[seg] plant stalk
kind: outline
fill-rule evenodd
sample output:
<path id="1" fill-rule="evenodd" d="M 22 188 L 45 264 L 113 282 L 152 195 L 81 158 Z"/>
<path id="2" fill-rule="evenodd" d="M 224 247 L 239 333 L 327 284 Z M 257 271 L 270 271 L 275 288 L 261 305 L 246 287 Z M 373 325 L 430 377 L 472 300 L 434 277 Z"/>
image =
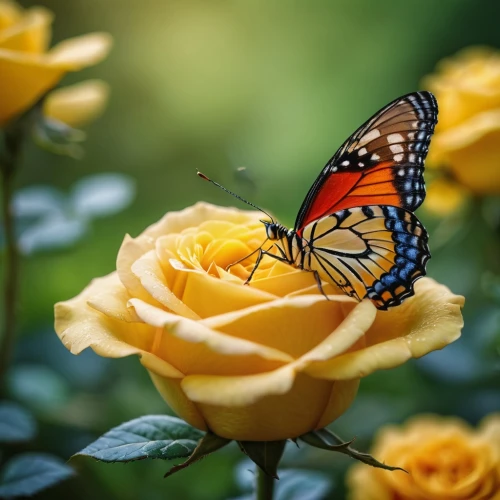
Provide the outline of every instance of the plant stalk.
<path id="1" fill-rule="evenodd" d="M 273 500 L 273 496 L 275 480 L 274 478 L 264 472 L 260 467 L 256 467 L 256 500 Z"/>
<path id="2" fill-rule="evenodd" d="M 15 234 L 14 219 L 11 208 L 12 202 L 14 174 L 14 169 L 8 168 L 2 168 L 2 215 L 5 243 L 5 249 L 6 257 L 4 263 L 4 307 L 3 332 L 0 344 L 0 392 L 5 396 L 6 375 L 13 350 L 16 325 L 16 315 L 18 288 L 18 266 L 19 258 Z"/>
<path id="3" fill-rule="evenodd" d="M 4 131 L 4 148 L 0 164 L 1 186 L 2 201 L 1 206 L 3 229 L 5 242 L 3 316 L 3 331 L 0 340 L 0 397 L 6 397 L 6 376 L 13 352 L 16 329 L 19 277 L 19 255 L 15 227 L 15 220 L 12 208 L 12 201 L 14 189 L 14 182 L 20 160 L 26 129 L 23 120 Z"/>

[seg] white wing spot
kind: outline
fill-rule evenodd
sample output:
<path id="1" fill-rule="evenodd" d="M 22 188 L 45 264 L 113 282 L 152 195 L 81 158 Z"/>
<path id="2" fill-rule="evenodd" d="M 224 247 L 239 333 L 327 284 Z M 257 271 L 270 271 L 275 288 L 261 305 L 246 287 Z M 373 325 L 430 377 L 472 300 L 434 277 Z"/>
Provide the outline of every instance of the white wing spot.
<path id="1" fill-rule="evenodd" d="M 398 154 L 394 155 L 394 161 L 399 162 L 401 162 L 403 160 L 404 156 L 401 152 L 400 154 Z"/>
<path id="2" fill-rule="evenodd" d="M 350 165 L 350 162 L 346 160 L 347 161 L 344 161 L 340 164 L 345 167 L 346 167 Z"/>
<path id="3" fill-rule="evenodd" d="M 413 140 L 415 136 L 415 132 L 408 132 L 408 134 L 407 135 L 409 140 Z"/>
<path id="4" fill-rule="evenodd" d="M 409 154 L 409 162 L 414 163 L 416 159 L 416 155 L 414 153 L 410 153 L 412 154 Z"/>
<path id="5" fill-rule="evenodd" d="M 419 122 L 417 121 L 413 122 L 412 123 L 412 128 L 416 128 L 415 129 L 419 128 Z"/>
<path id="6" fill-rule="evenodd" d="M 338 169 L 338 167 L 337 166 L 333 166 L 331 169 L 332 172 L 336 172 Z"/>
<path id="7" fill-rule="evenodd" d="M 378 138 L 381 134 L 379 130 L 380 129 L 374 129 L 369 132 L 363 136 L 361 138 L 358 144 L 358 146 L 363 146 L 372 141 Z"/>
<path id="8" fill-rule="evenodd" d="M 367 149 L 365 147 L 361 148 L 358 152 L 358 156 L 362 156 L 367 154 Z"/>
<path id="9" fill-rule="evenodd" d="M 387 137 L 387 139 L 388 143 L 392 144 L 394 143 L 403 142 L 404 140 L 403 136 L 401 134 L 395 133 L 393 134 L 389 134 Z"/>
<path id="10" fill-rule="evenodd" d="M 381 158 L 380 157 L 378 154 L 374 153 L 373 155 L 372 153 L 371 160 L 373 161 L 377 161 Z"/>
<path id="11" fill-rule="evenodd" d="M 359 162 L 358 165 L 360 168 L 364 167 L 365 166 L 363 162 Z"/>
<path id="12" fill-rule="evenodd" d="M 390 148 L 391 152 L 395 154 L 402 153 L 404 152 L 403 146 L 400 144 L 392 144 L 394 145 L 390 145 Z"/>
<path id="13" fill-rule="evenodd" d="M 405 168 L 404 170 L 403 168 L 399 170 L 398 173 L 399 176 L 404 176 L 405 174 Z"/>

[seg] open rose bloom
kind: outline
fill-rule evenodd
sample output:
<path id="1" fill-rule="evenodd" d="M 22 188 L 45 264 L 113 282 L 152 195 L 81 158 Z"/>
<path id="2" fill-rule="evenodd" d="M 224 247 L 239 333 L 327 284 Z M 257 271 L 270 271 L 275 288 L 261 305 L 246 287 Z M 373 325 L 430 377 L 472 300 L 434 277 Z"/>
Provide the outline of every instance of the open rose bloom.
<path id="1" fill-rule="evenodd" d="M 104 33 L 93 33 L 65 40 L 50 49 L 51 29 L 53 14 L 42 6 L 24 9 L 15 2 L 8 0 L 0 0 L 0 128 L 30 108 L 46 93 L 58 84 L 67 72 L 73 72 L 98 63 L 108 54 L 111 44 L 111 35 Z M 76 109 L 76 122 L 81 123 L 82 106 L 76 106 L 75 101 L 77 95 L 80 102 L 85 96 L 85 117 L 98 114 L 106 97 L 106 89 L 103 84 L 96 85 L 95 81 L 73 90 L 68 90 L 64 93 L 55 93 L 46 111 L 52 117 L 59 119 L 63 102 L 65 108 L 62 118 L 72 117 L 68 103 Z M 73 94 L 71 102 L 67 94 Z"/>
<path id="2" fill-rule="evenodd" d="M 414 417 L 402 427 L 390 426 L 382 429 L 378 434 L 372 451 L 377 457 L 407 470 L 408 474 L 400 471 L 390 472 L 361 465 L 355 465 L 348 473 L 347 480 L 350 487 L 350 500 L 414 500 L 418 499 L 433 500 L 451 499 L 458 500 L 500 500 L 500 414 L 494 414 L 484 419 L 477 431 L 472 429 L 464 422 L 455 418 L 446 418 L 429 415 Z"/>
<path id="3" fill-rule="evenodd" d="M 95 280 L 76 298 L 56 305 L 56 331 L 64 344 L 74 355 L 89 347 L 104 357 L 120 357 L 137 354 L 163 397 L 174 411 L 193 426 L 229 439 L 259 441 L 288 439 L 324 427 L 346 411 L 356 395 L 360 378 L 380 369 L 388 369 L 445 346 L 459 337 L 462 324 L 461 308 L 464 300 L 433 280 L 424 277 L 415 284 L 416 295 L 400 306 L 381 313 L 368 299 L 359 303 L 326 283 L 323 290 L 331 296 L 329 301 L 319 291 L 312 273 L 299 270 L 268 257 L 263 260 L 249 285 L 243 285 L 254 265 L 256 253 L 244 259 L 266 239 L 261 213 L 199 204 L 181 211 L 169 213 L 136 238 L 126 237 L 118 254 L 116 272 Z M 228 271 L 226 267 L 244 258 Z"/>
<path id="4" fill-rule="evenodd" d="M 426 207 L 440 214 L 451 212 L 460 206 L 468 194 L 481 195 L 492 195 L 500 193 L 500 170 L 498 166 L 500 162 L 500 52 L 491 48 L 483 47 L 470 47 L 440 62 L 435 73 L 424 79 L 423 86 L 434 93 L 439 103 L 439 121 L 430 149 L 426 166 L 441 176 L 429 185 Z"/>

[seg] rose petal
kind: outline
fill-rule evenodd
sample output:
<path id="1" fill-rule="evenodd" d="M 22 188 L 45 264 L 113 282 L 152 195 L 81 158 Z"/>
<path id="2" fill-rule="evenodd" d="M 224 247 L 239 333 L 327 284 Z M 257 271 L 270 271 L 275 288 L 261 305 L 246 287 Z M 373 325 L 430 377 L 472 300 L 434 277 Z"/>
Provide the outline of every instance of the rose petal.
<path id="1" fill-rule="evenodd" d="M 61 88 L 51 92 L 44 102 L 44 115 L 74 127 L 81 126 L 94 120 L 103 112 L 108 100 L 110 89 L 109 85 L 101 80 L 87 80 L 77 84 Z"/>
<path id="2" fill-rule="evenodd" d="M 205 420 L 193 402 L 188 399 L 181 387 L 180 380 L 178 379 L 162 377 L 151 371 L 149 371 L 151 378 L 157 390 L 165 400 L 169 406 L 176 414 L 181 415 L 183 419 L 196 428 L 203 430 L 208 430 Z"/>
<path id="3" fill-rule="evenodd" d="M 219 315 L 230 312 L 250 308 L 256 305 L 269 303 L 275 299 L 275 296 L 248 286 L 242 286 L 241 282 L 238 284 L 228 281 L 218 279 L 203 272 L 187 270 L 178 272 L 185 272 L 187 276 L 182 297 L 183 302 L 195 310 L 198 315 L 202 318 Z M 200 300 L 201 295 L 207 298 L 205 300 Z"/>
<path id="4" fill-rule="evenodd" d="M 88 305 L 88 301 L 104 295 L 113 295 L 120 296 L 124 289 L 114 273 L 103 278 L 94 279 L 86 289 L 76 297 L 68 301 L 60 302 L 55 305 L 55 329 L 64 345 L 74 354 L 78 354 L 89 346 L 98 354 L 105 357 L 118 358 L 135 354 L 139 355 L 143 364 L 160 375 L 181 378 L 183 374 L 163 360 L 148 352 L 154 340 L 155 329 L 142 323 L 127 323 L 108 316 Z"/>
<path id="5" fill-rule="evenodd" d="M 427 188 L 425 208 L 428 211 L 441 216 L 446 216 L 456 211 L 461 208 L 467 199 L 467 190 L 461 185 L 454 181 L 450 181 L 446 178 L 438 178 L 433 181 Z"/>
<path id="6" fill-rule="evenodd" d="M 216 206 L 205 202 L 199 202 L 194 205 L 185 209 L 175 212 L 169 212 L 158 222 L 148 227 L 139 237 L 147 237 L 155 240 L 160 237 L 172 233 L 179 233 L 186 229 L 191 227 L 195 228 L 204 222 L 214 220 L 222 220 L 238 224 L 248 225 L 250 223 L 258 221 L 261 216 L 260 212 L 253 211 L 235 210 L 237 209 Z"/>
<path id="7" fill-rule="evenodd" d="M 46 55 L 47 62 L 51 65 L 65 68 L 66 70 L 75 71 L 88 66 L 94 65 L 103 60 L 108 54 L 111 48 L 113 39 L 110 34 L 102 32 L 96 32 L 68 39 L 61 42 L 52 48 Z"/>
<path id="8" fill-rule="evenodd" d="M 358 463 L 350 468 L 346 478 L 346 482 L 350 493 L 349 500 L 394 500 L 394 494 L 390 489 L 383 481 L 379 480 L 373 469 L 365 464 Z M 382 471 L 396 474 L 399 471 Z M 376 453 L 372 453 L 373 456 L 377 457 Z"/>
<path id="9" fill-rule="evenodd" d="M 138 279 L 131 271 L 132 264 L 145 253 L 155 248 L 158 239 L 167 235 L 174 235 L 190 227 L 194 227 L 206 221 L 221 219 L 240 224 L 247 224 L 258 219 L 259 214 L 254 211 L 242 211 L 229 208 L 219 207 L 204 202 L 200 202 L 179 212 L 169 212 L 158 222 L 150 226 L 136 238 L 131 238 L 128 234 L 125 238 L 119 251 L 117 259 L 117 271 L 124 286 L 130 290 L 133 295 L 144 300 L 148 300 L 147 296 Z"/>
<path id="10" fill-rule="evenodd" d="M 281 297 L 286 295 L 316 285 L 316 292 L 318 291 L 316 282 L 312 273 L 302 271 L 295 269 L 291 266 L 284 267 L 283 263 L 278 262 L 275 267 L 282 267 L 283 271 L 283 274 L 274 275 L 260 279 L 253 280 L 250 285 L 253 288 L 261 290 L 272 294 Z"/>
<path id="11" fill-rule="evenodd" d="M 324 296 L 316 294 L 291 298 L 278 299 L 271 302 L 224 314 L 207 318 L 201 322 L 209 327 L 238 338 L 250 340 L 285 352 L 294 358 L 298 358 L 315 347 L 331 334 L 345 318 L 344 297 L 338 296 L 338 300 L 326 300 Z"/>
<path id="12" fill-rule="evenodd" d="M 423 278 L 415 284 L 415 295 L 400 306 L 378 314 L 374 323 L 365 336 L 368 347 L 342 355 L 322 363 L 314 363 L 308 366 L 306 372 L 315 377 L 331 379 L 356 379 L 367 375 L 377 370 L 395 367 L 412 357 L 420 357 L 434 350 L 441 349 L 458 338 L 463 324 L 461 313 L 464 298 L 453 294 L 445 287 L 428 278 Z"/>
<path id="13" fill-rule="evenodd" d="M 437 136 L 434 152 L 436 159 L 445 162 L 453 172 L 458 181 L 476 193 L 498 193 L 500 189 L 500 176 L 497 168 L 500 156 L 498 146 L 500 139 L 500 110 L 497 109 L 479 114 L 460 125 L 444 132 Z"/>
<path id="14" fill-rule="evenodd" d="M 128 304 L 135 309 L 137 316 L 150 325 L 164 329 L 154 351 L 171 363 L 185 374 L 199 373 L 233 375 L 270 371 L 293 360 L 290 356 L 280 351 L 249 341 L 235 338 L 213 330 L 207 327 L 200 322 L 169 313 L 137 299 L 131 299 Z"/>
<path id="15" fill-rule="evenodd" d="M 8 28 L 16 23 L 20 22 L 24 11 L 19 5 L 11 1 L 7 0 L 0 2 L 0 30 L 4 30 Z"/>
<path id="16" fill-rule="evenodd" d="M 322 370 L 325 364 L 334 361 L 338 356 L 347 351 L 355 344 L 364 337 L 376 318 L 377 311 L 373 303 L 369 300 L 364 300 L 353 307 L 353 303 L 346 301 L 339 302 L 346 308 L 345 312 L 351 309 L 344 319 L 327 338 L 317 345 L 303 356 L 297 362 L 299 369 L 311 374 L 315 374 L 317 370 Z"/>
<path id="17" fill-rule="evenodd" d="M 0 49 L 0 92 L 2 96 L 0 103 L 0 126 L 16 115 L 24 111 L 37 102 L 43 95 L 57 84 L 66 72 L 78 70 L 95 63 L 104 58 L 109 50 L 111 43 L 111 39 L 109 35 L 103 33 L 88 35 L 63 42 L 49 53 L 35 54 L 5 49 Z"/>
<path id="18" fill-rule="evenodd" d="M 285 394 L 290 391 L 295 379 L 295 372 L 292 366 L 285 366 L 271 372 L 229 377 L 213 375 L 189 375 L 185 377 L 181 385 L 186 394 L 192 401 L 223 406 L 244 406 L 254 404 L 265 396 Z"/>
<path id="19" fill-rule="evenodd" d="M 390 339 L 401 337 L 405 339 L 414 357 L 420 357 L 432 350 L 440 349 L 459 338 L 463 322 L 461 311 L 465 301 L 464 297 L 455 295 L 445 286 L 438 283 L 430 278 L 422 278 L 415 283 L 415 295 L 400 306 L 393 308 L 389 311 L 378 314 L 374 324 L 367 334 L 367 345 L 378 344 Z"/>
<path id="20" fill-rule="evenodd" d="M 355 379 L 351 380 L 334 381 L 331 391 L 330 397 L 325 409 L 320 419 L 316 425 L 315 429 L 320 429 L 325 427 L 336 420 L 339 417 L 346 412 L 353 402 L 357 394 L 360 381 Z"/>
<path id="21" fill-rule="evenodd" d="M 166 285 L 162 270 L 157 260 L 155 250 L 150 250 L 133 263 L 131 269 L 132 273 L 139 279 L 142 286 L 151 296 L 155 300 L 172 311 L 187 318 L 196 319 L 200 317 L 193 311 L 182 301 L 177 297 L 173 293 Z"/>
<path id="22" fill-rule="evenodd" d="M 102 286 L 94 287 L 90 296 L 86 302 L 89 306 L 111 318 L 126 322 L 137 322 L 135 315 L 132 315 L 126 304 L 131 297 L 128 292 L 121 283 L 116 273 L 112 273 L 106 277 L 108 282 L 102 283 Z"/>
<path id="23" fill-rule="evenodd" d="M 63 76 L 65 72 L 62 68 L 47 67 L 39 63 L 30 56 L 20 58 L 14 55 L 23 53 L 0 49 L 0 73 L 1 77 L 0 86 L 0 92 L 2 96 L 0 100 L 0 127 L 14 116 L 21 113 L 34 104 L 45 92 L 54 87 Z"/>
<path id="24" fill-rule="evenodd" d="M 480 430 L 481 435 L 489 442 L 490 442 L 497 451 L 498 455 L 498 459 L 500 463 L 500 413 L 496 413 L 489 415 L 482 420 Z"/>
<path id="25" fill-rule="evenodd" d="M 472 144 L 488 133 L 498 130 L 500 127 L 500 109 L 494 109 L 479 113 L 459 125 L 441 132 L 433 139 L 433 155 L 437 154 L 438 151 L 443 153 L 457 149 L 461 149 Z"/>
<path id="26" fill-rule="evenodd" d="M 50 39 L 51 31 L 50 26 L 53 20 L 53 14 L 48 10 L 42 7 L 36 7 L 27 10 L 25 15 L 16 23 L 5 29 L 0 32 L 0 48 L 5 49 L 30 53 L 42 53 L 47 49 Z"/>
<path id="27" fill-rule="evenodd" d="M 295 374 L 292 366 L 286 366 L 272 372 L 255 375 L 236 377 L 224 377 L 201 375 L 189 375 L 181 382 L 181 386 L 190 400 L 194 401 L 204 417 L 211 430 L 221 436 L 231 439 L 263 441 L 285 439 L 298 436 L 315 428 L 331 392 L 332 382 L 311 379 L 303 374 Z"/>
<path id="28" fill-rule="evenodd" d="M 154 247 L 154 239 L 147 237 L 132 238 L 127 233 L 118 252 L 116 265 L 119 278 L 123 285 L 129 292 L 133 296 L 142 300 L 151 301 L 151 296 L 144 288 L 141 283 L 139 278 L 133 273 L 131 268 L 135 261 Z"/>

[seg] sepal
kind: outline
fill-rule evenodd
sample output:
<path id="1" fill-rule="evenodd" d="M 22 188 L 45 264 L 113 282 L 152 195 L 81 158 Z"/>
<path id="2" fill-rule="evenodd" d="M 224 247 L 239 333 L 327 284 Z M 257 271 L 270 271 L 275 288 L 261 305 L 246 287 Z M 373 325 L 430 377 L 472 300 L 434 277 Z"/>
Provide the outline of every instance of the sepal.
<path id="1" fill-rule="evenodd" d="M 282 440 L 278 441 L 265 441 L 261 442 L 257 441 L 244 441 L 238 442 L 241 450 L 260 468 L 269 476 L 275 479 L 279 479 L 277 472 L 278 465 L 282 457 L 286 443 L 286 440 Z"/>
<path id="2" fill-rule="evenodd" d="M 352 448 L 351 445 L 355 440 L 344 441 L 328 429 L 324 428 L 310 432 L 300 436 L 299 439 L 311 446 L 326 450 L 333 451 L 345 454 L 356 460 L 360 461 L 370 466 L 392 471 L 399 470 L 406 472 L 406 470 L 399 467 L 390 466 L 378 461 L 374 457 L 367 453 L 360 452 Z"/>
<path id="3" fill-rule="evenodd" d="M 206 457 L 210 454 L 229 444 L 231 440 L 220 437 L 212 433 L 208 432 L 199 442 L 197 446 L 187 460 L 181 464 L 172 467 L 164 476 L 166 478 L 179 471 Z"/>
<path id="4" fill-rule="evenodd" d="M 75 129 L 64 123 L 54 119 L 46 117 L 42 113 L 38 113 L 33 129 L 33 140 L 39 147 L 55 154 L 68 156 L 77 159 L 81 159 L 84 153 L 84 151 L 80 143 L 86 140 L 86 133 L 78 129 Z"/>

